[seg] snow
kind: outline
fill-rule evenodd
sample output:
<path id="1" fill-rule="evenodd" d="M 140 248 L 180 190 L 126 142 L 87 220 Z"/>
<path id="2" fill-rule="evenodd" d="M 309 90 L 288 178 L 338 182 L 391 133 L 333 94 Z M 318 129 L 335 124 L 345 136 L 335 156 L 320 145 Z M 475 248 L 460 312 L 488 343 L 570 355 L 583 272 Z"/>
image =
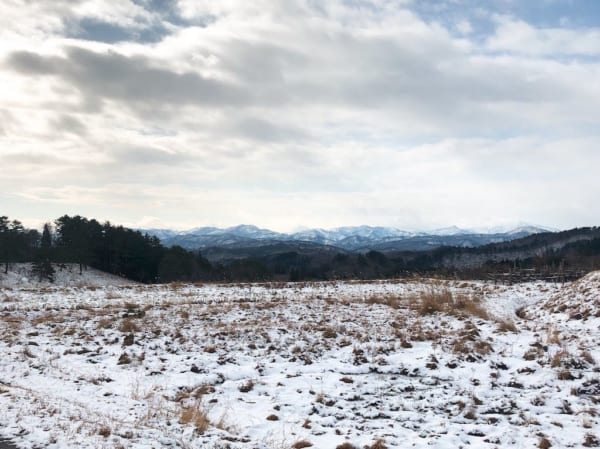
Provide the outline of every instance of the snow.
<path id="1" fill-rule="evenodd" d="M 104 278 L 102 286 L 70 283 L 32 287 L 16 282 L 0 290 L 0 437 L 12 437 L 20 447 L 77 448 L 291 448 L 294 443 L 304 439 L 317 448 L 333 448 L 347 441 L 358 448 L 369 447 L 380 438 L 387 448 L 536 447 L 544 437 L 555 447 L 579 447 L 599 436 L 596 409 L 600 394 L 598 371 L 600 319 L 593 314 L 574 320 L 570 310 L 554 311 L 558 298 L 569 298 L 572 308 L 598 293 L 598 272 L 572 284 L 531 283 L 512 286 L 437 280 L 215 285 L 117 285 Z M 421 299 L 446 292 L 482 303 L 490 317 L 456 308 L 429 314 L 420 313 Z"/>
<path id="2" fill-rule="evenodd" d="M 36 276 L 32 274 L 32 264 L 26 263 L 19 263 L 17 264 L 10 264 L 8 273 L 4 273 L 4 264 L 0 273 L 0 288 L 50 287 L 51 288 L 69 286 L 87 286 L 100 287 L 114 285 L 134 285 L 135 283 L 126 279 L 103 272 L 92 268 L 85 267 L 80 275 L 79 264 L 52 264 L 55 271 L 53 283 L 46 280 L 40 281 Z"/>

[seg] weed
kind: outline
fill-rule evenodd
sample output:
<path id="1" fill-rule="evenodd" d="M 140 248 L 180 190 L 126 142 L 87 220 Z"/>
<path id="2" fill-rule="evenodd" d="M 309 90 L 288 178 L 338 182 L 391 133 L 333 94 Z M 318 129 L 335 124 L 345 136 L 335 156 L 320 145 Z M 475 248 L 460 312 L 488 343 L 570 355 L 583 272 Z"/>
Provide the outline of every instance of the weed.
<path id="1" fill-rule="evenodd" d="M 201 401 L 196 401 L 194 405 L 187 407 L 182 408 L 179 417 L 179 421 L 181 424 L 188 425 L 190 424 L 194 426 L 197 431 L 202 434 L 208 429 L 210 423 L 207 412 L 203 405 Z"/>

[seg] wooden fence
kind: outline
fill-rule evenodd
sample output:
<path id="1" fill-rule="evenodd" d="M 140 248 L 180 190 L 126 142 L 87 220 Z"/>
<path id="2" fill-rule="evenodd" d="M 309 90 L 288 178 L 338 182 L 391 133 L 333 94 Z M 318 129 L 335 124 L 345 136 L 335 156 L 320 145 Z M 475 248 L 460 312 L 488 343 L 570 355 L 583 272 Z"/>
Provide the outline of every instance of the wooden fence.
<path id="1" fill-rule="evenodd" d="M 519 269 L 508 272 L 496 273 L 487 273 L 487 279 L 496 283 L 511 284 L 538 281 L 543 281 L 561 283 L 573 281 L 585 276 L 588 272 L 581 270 L 540 271 L 533 269 Z"/>

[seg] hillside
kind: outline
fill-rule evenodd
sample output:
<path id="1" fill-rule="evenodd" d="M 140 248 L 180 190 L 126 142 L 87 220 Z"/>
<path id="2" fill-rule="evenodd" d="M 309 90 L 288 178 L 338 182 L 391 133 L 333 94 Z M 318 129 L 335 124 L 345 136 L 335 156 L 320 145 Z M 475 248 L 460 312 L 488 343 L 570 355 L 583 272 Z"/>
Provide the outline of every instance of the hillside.
<path id="1" fill-rule="evenodd" d="M 468 278 L 485 279 L 489 273 L 501 273 L 523 269 L 544 273 L 587 272 L 600 267 L 600 228 L 581 228 L 562 232 L 537 234 L 506 242 L 493 243 L 472 248 L 459 247 L 440 247 L 425 251 L 380 251 L 356 252 L 310 243 L 260 241 L 248 246 L 209 247 L 202 250 L 202 255 L 218 267 L 224 279 L 257 280 L 362 279 L 407 277 L 419 273 L 425 273 Z M 435 235 L 426 239 L 436 239 Z M 457 240 L 465 236 L 455 236 Z"/>
<path id="2" fill-rule="evenodd" d="M 0 288 L 30 288 L 48 286 L 46 287 L 86 286 L 95 287 L 135 285 L 135 283 L 127 279 L 91 268 L 86 269 L 80 274 L 78 264 L 52 264 L 55 271 L 54 280 L 52 283 L 47 280 L 41 281 L 32 274 L 32 265 L 28 263 L 18 263 L 9 265 L 8 273 L 4 273 L 4 270 L 0 271 Z"/>

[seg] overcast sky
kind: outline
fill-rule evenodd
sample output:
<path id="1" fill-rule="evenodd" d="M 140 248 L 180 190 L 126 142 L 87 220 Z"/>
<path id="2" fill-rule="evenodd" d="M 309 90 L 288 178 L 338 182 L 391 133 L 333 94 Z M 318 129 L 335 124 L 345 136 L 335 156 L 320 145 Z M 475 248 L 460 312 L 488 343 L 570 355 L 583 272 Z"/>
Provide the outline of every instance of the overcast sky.
<path id="1" fill-rule="evenodd" d="M 77 214 L 134 226 L 188 228 L 196 226 L 250 223 L 284 232 L 297 228 L 368 224 L 421 230 L 451 225 L 474 227 L 529 222 L 560 228 L 600 224 L 600 2 L 596 0 L 371 0 L 172 0 L 3 0 L 0 5 L 0 213 L 32 225 L 65 214 Z"/>

